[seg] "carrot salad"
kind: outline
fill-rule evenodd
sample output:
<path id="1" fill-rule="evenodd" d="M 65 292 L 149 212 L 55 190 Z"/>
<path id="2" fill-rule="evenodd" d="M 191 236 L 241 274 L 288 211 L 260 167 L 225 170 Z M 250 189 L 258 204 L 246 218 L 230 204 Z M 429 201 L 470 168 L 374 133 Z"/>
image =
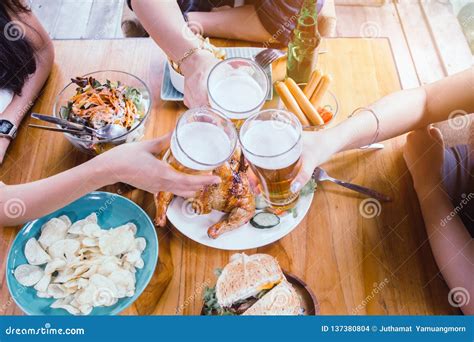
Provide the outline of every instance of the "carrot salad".
<path id="1" fill-rule="evenodd" d="M 61 108 L 61 116 L 73 122 L 76 122 L 97 129 L 110 124 L 115 124 L 120 125 L 129 130 L 135 126 L 143 117 L 145 113 L 141 92 L 138 89 L 124 85 L 119 82 L 112 83 L 108 80 L 103 84 L 91 77 L 87 78 L 79 77 L 71 80 L 77 85 L 76 94 L 68 101 L 68 105 Z"/>

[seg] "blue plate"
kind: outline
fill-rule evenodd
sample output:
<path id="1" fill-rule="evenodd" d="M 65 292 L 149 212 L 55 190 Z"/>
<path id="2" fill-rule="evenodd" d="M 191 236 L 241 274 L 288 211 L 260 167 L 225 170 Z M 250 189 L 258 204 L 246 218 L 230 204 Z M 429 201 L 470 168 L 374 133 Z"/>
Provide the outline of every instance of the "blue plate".
<path id="1" fill-rule="evenodd" d="M 144 267 L 136 271 L 136 288 L 134 296 L 120 299 L 115 305 L 107 307 L 97 307 L 92 310 L 91 315 L 116 315 L 133 303 L 143 291 L 149 282 L 154 272 L 157 263 L 158 253 L 158 240 L 154 225 L 147 214 L 135 203 L 122 196 L 106 192 L 92 192 L 61 209 L 53 213 L 28 223 L 20 230 L 12 245 L 7 258 L 6 269 L 6 278 L 9 291 L 16 304 L 28 315 L 71 315 L 64 309 L 53 309 L 49 307 L 56 299 L 38 298 L 33 287 L 25 287 L 17 282 L 14 276 L 14 271 L 17 266 L 27 263 L 24 253 L 24 247 L 28 239 L 32 237 L 39 238 L 41 226 L 52 218 L 67 215 L 72 222 L 82 219 L 95 211 L 97 215 L 98 223 L 102 229 L 110 229 L 132 221 L 137 227 L 136 236 L 145 238 L 147 243 L 146 248 L 143 252 Z"/>
<path id="2" fill-rule="evenodd" d="M 184 95 L 173 87 L 173 85 L 171 82 L 170 73 L 167 60 L 164 65 L 163 79 L 162 83 L 161 92 L 161 99 L 167 101 L 181 101 L 184 99 Z M 228 58 L 237 57 L 253 59 L 260 51 L 264 50 L 263 48 L 249 47 L 231 47 L 222 49 L 226 51 L 226 55 Z M 271 65 L 264 69 L 268 76 L 271 84 L 272 84 L 272 70 Z M 273 97 L 273 87 L 271 87 L 266 100 L 271 100 Z"/>

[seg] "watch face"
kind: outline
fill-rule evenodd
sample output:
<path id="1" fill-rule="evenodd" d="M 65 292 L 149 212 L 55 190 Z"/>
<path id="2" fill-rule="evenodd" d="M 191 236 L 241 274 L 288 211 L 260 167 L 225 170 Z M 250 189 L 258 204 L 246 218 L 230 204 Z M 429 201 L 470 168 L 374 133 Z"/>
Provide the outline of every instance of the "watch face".
<path id="1" fill-rule="evenodd" d="M 10 133 L 11 129 L 13 128 L 13 124 L 10 122 L 6 120 L 0 120 L 0 134 L 5 134 L 5 135 Z"/>

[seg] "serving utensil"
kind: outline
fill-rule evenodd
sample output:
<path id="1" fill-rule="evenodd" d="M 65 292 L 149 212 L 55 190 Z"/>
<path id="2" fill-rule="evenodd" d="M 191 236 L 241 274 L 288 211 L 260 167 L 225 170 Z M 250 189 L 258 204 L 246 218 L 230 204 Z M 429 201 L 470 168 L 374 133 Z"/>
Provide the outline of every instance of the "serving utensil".
<path id="1" fill-rule="evenodd" d="M 29 127 L 46 130 L 56 132 L 66 133 L 70 134 L 79 135 L 85 136 L 84 135 L 93 137 L 92 133 L 86 131 L 82 131 L 70 129 L 59 128 L 57 127 L 45 126 L 33 124 L 29 124 Z"/>
<path id="2" fill-rule="evenodd" d="M 78 123 L 71 122 L 67 120 L 59 118 L 52 116 L 36 113 L 31 113 L 31 117 L 36 119 L 39 120 L 55 124 L 60 125 L 68 129 L 79 130 L 86 130 L 86 126 L 83 125 Z"/>
<path id="3" fill-rule="evenodd" d="M 67 129 L 48 129 L 51 131 L 61 132 L 73 134 L 86 135 L 94 136 L 103 139 L 107 140 L 112 139 L 125 134 L 127 131 L 125 127 L 115 124 L 110 124 L 98 129 L 96 129 L 77 123 L 71 122 L 67 120 L 47 115 L 36 113 L 32 113 L 31 116 L 32 117 L 39 120 L 63 126 Z M 49 126 L 29 125 L 32 127 L 45 129 Z"/>
<path id="4" fill-rule="evenodd" d="M 334 183 L 342 186 L 354 191 L 364 194 L 368 196 L 384 202 L 390 202 L 391 198 L 374 190 L 358 185 L 339 180 L 332 177 L 328 175 L 326 171 L 319 167 L 317 167 L 313 173 L 312 177 L 316 182 L 325 181 L 330 181 Z"/>
<path id="5" fill-rule="evenodd" d="M 257 63 L 258 64 L 263 68 L 265 68 L 276 60 L 282 57 L 287 55 L 288 54 L 284 51 L 277 49 L 271 48 L 267 48 L 258 53 L 254 58 Z M 317 52 L 319 54 L 324 54 L 328 52 L 326 50 L 322 50 Z"/>

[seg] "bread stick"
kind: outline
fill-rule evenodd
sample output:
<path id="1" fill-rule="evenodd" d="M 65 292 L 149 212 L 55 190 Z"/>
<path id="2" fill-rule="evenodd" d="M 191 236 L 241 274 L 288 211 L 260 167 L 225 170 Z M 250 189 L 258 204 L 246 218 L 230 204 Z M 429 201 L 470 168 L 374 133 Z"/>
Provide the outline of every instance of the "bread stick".
<path id="1" fill-rule="evenodd" d="M 302 110 L 304 114 L 312 125 L 323 125 L 324 121 L 323 120 L 315 108 L 311 103 L 304 93 L 292 78 L 286 78 L 285 83 L 291 93 L 296 100 L 298 104 Z"/>
<path id="2" fill-rule="evenodd" d="M 303 91 L 307 98 L 310 99 L 317 87 L 321 79 L 322 75 L 321 70 L 317 69 L 312 72 L 312 73 L 308 82 Z"/>
<path id="3" fill-rule="evenodd" d="M 321 101 L 329 87 L 330 84 L 332 80 L 330 76 L 328 75 L 323 75 L 319 84 L 311 98 L 310 101 L 315 108 L 317 109 L 319 106 Z"/>
<path id="4" fill-rule="evenodd" d="M 297 102 L 287 87 L 285 83 L 281 82 L 277 82 L 275 85 L 275 88 L 281 99 L 285 105 L 288 110 L 297 116 L 303 126 L 308 126 L 309 122 L 299 106 Z"/>

